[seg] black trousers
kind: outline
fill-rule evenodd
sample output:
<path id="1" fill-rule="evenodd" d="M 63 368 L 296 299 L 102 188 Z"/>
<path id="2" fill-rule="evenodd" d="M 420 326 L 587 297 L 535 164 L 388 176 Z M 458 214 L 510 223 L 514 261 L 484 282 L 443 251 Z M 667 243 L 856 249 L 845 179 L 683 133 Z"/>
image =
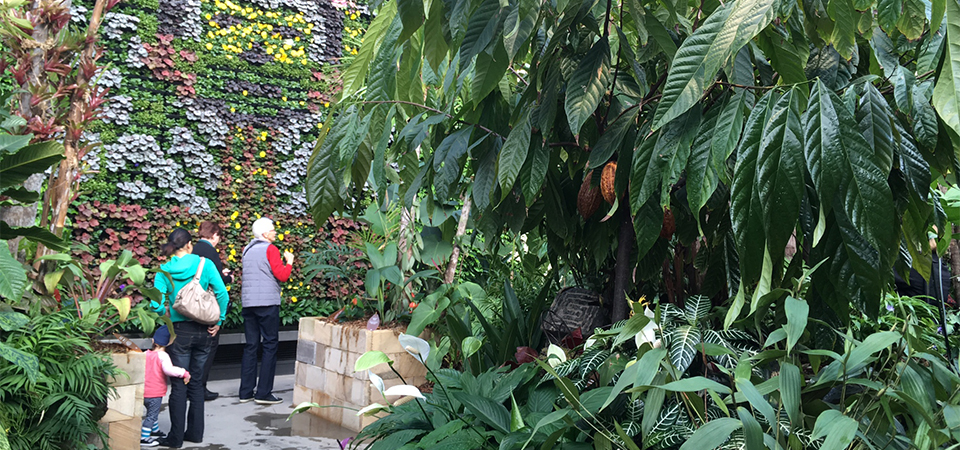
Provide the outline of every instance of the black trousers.
<path id="1" fill-rule="evenodd" d="M 242 309 L 242 316 L 244 320 L 245 342 L 241 366 L 241 380 L 239 392 L 240 399 L 248 399 L 252 398 L 265 399 L 271 397 L 276 369 L 280 319 L 279 314 L 279 305 L 258 307 L 246 307 Z M 258 379 L 257 373 L 257 353 L 261 346 L 263 350 Z"/>
<path id="2" fill-rule="evenodd" d="M 202 384 L 196 381 L 185 385 L 183 378 L 170 378 L 171 390 L 168 405 L 171 426 L 167 439 L 171 446 L 178 447 L 186 440 L 192 442 L 202 442 L 204 430 L 204 392 Z M 203 371 L 209 355 L 213 340 L 207 330 L 208 326 L 192 321 L 173 323 L 176 338 L 167 350 L 173 365 L 186 369 L 191 375 L 191 379 L 200 380 L 205 376 Z"/>

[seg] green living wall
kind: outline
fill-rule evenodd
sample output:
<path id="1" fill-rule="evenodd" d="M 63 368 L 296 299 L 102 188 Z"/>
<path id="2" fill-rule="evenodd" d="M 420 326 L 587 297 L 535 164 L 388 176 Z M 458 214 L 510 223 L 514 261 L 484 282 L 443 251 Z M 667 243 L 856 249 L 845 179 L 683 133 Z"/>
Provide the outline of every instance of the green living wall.
<path id="1" fill-rule="evenodd" d="M 226 266 L 239 272 L 240 252 L 251 237 L 250 224 L 263 215 L 277 220 L 281 249 L 301 254 L 322 253 L 333 244 L 343 244 L 356 223 L 338 218 L 317 227 L 306 213 L 302 179 L 319 130 L 338 90 L 336 65 L 350 58 L 360 42 L 366 8 L 349 1 L 255 0 L 238 2 L 213 0 L 124 0 L 105 15 L 101 30 L 102 66 L 97 85 L 110 91 L 101 119 L 85 134 L 89 143 L 99 144 L 84 157 L 81 193 L 71 217 L 74 241 L 91 247 L 92 253 L 76 252 L 90 264 L 114 257 L 123 249 L 130 249 L 145 267 L 160 265 L 159 246 L 175 226 L 195 229 L 201 220 L 212 220 L 224 227 L 222 250 Z M 337 307 L 333 299 L 352 293 L 360 280 L 334 282 L 307 281 L 299 268 L 284 286 L 283 322 L 290 325 L 300 316 L 330 313 Z M 92 1 L 74 3 L 72 21 L 88 21 Z M 226 327 L 238 327 L 239 308 L 234 308 Z M 231 287 L 232 302 L 239 303 L 239 285 Z M 338 263 L 346 263 L 348 255 L 340 252 Z"/>

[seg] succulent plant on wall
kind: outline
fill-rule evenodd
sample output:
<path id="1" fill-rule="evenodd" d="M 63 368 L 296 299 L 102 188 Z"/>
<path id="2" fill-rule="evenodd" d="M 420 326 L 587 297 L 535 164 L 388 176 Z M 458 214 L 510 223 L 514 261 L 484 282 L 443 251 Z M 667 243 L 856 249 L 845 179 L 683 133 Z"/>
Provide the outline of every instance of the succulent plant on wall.
<path id="1" fill-rule="evenodd" d="M 193 230 L 202 219 L 219 222 L 224 230 L 223 257 L 228 267 L 239 269 L 239 251 L 250 238 L 250 223 L 261 215 L 276 219 L 283 240 L 276 242 L 282 249 L 308 253 L 325 247 L 327 240 L 338 242 L 358 225 L 347 219 L 334 219 L 319 227 L 306 214 L 302 180 L 320 128 L 339 89 L 336 65 L 358 47 L 367 18 L 365 6 L 350 2 L 286 0 L 133 0 L 120 3 L 104 17 L 101 39 L 104 67 L 98 74 L 98 88 L 107 90 L 108 102 L 98 121 L 84 136 L 100 146 L 84 157 L 83 191 L 72 214 L 73 238 L 93 248 L 95 254 L 84 257 L 90 265 L 115 256 L 122 249 L 130 249 L 143 265 L 158 265 L 159 245 L 177 225 Z M 297 271 L 284 288 L 288 300 L 283 320 L 294 321 L 298 313 L 317 314 L 333 306 L 323 300 L 344 294 L 362 281 L 335 286 L 308 281 Z M 71 21 L 79 24 L 88 21 L 91 0 L 73 3 Z M 239 286 L 232 287 L 231 295 L 239 300 Z"/>

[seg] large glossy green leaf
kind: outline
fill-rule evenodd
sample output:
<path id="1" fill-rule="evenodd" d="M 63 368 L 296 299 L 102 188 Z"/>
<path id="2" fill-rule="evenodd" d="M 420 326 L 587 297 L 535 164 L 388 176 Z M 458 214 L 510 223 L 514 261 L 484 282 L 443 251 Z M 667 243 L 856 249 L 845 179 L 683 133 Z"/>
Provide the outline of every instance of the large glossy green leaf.
<path id="1" fill-rule="evenodd" d="M 864 93 L 859 103 L 856 116 L 856 121 L 859 125 L 860 130 L 868 144 L 874 150 L 880 170 L 885 173 L 889 172 L 893 164 L 893 157 L 895 141 L 893 134 L 893 113 L 880 93 L 871 83 L 866 83 Z"/>
<path id="2" fill-rule="evenodd" d="M 464 127 L 446 136 L 437 148 L 433 156 L 433 166 L 436 173 L 434 187 L 437 197 L 442 200 L 446 200 L 450 195 L 450 189 L 459 181 L 463 167 L 463 158 L 467 153 L 470 137 L 473 130 L 469 127 Z"/>
<path id="3" fill-rule="evenodd" d="M 878 0 L 877 5 L 877 18 L 879 26 L 888 34 L 894 34 L 896 25 L 902 11 L 902 4 L 903 0 Z"/>
<path id="4" fill-rule="evenodd" d="M 756 187 L 767 243 L 767 248 L 773 260 L 780 260 L 788 240 L 796 228 L 804 185 L 803 137 L 801 122 L 801 95 L 797 89 L 792 89 L 776 102 L 764 127 L 757 157 Z"/>
<path id="5" fill-rule="evenodd" d="M 739 420 L 727 417 L 721 417 L 710 421 L 699 428 L 680 448 L 680 450 L 712 450 L 718 447 L 728 440 L 733 432 L 742 426 L 741 421 Z"/>
<path id="6" fill-rule="evenodd" d="M 926 23 L 925 6 L 923 0 L 902 0 L 903 9 L 896 24 L 897 29 L 909 40 L 915 40 L 921 37 L 925 29 Z"/>
<path id="7" fill-rule="evenodd" d="M 478 147 L 480 156 L 475 171 L 476 171 L 473 188 L 473 196 L 475 205 L 481 210 L 485 210 L 489 207 L 496 183 L 497 179 L 497 158 L 501 144 L 499 139 L 486 140 Z"/>
<path id="8" fill-rule="evenodd" d="M 672 190 L 672 186 L 677 183 L 682 172 L 686 167 L 691 151 L 692 144 L 701 120 L 701 108 L 693 108 L 661 129 L 661 133 L 654 151 L 656 158 L 654 162 L 661 167 L 661 206 L 668 206 L 670 202 L 669 195 Z"/>
<path id="9" fill-rule="evenodd" d="M 402 23 L 402 32 L 399 38 L 399 42 L 404 42 L 414 34 L 418 29 L 424 25 L 425 13 L 424 8 L 425 2 L 418 0 L 397 0 L 397 11 Z"/>
<path id="10" fill-rule="evenodd" d="M 501 41 L 494 44 L 493 52 L 482 52 L 477 56 L 477 60 L 475 65 L 474 76 L 471 95 L 474 105 L 478 104 L 492 92 L 498 85 L 504 77 L 510 62 L 509 56 Z"/>
<path id="11" fill-rule="evenodd" d="M 344 97 L 349 96 L 356 92 L 363 84 L 372 61 L 386 31 L 393 21 L 397 14 L 396 2 L 385 2 L 368 28 L 364 36 L 364 43 L 351 65 L 341 75 L 343 89 L 342 93 Z"/>
<path id="12" fill-rule="evenodd" d="M 652 195 L 660 185 L 661 166 L 658 162 L 659 158 L 655 150 L 660 133 L 656 133 L 648 137 L 644 137 L 643 133 L 639 133 L 635 151 L 632 160 L 630 191 L 630 204 L 632 212 L 638 211 L 646 203 L 651 200 Z M 655 200 L 659 203 L 659 199 Z"/>
<path id="13" fill-rule="evenodd" d="M 695 376 L 693 377 L 685 378 L 662 385 L 660 388 L 671 392 L 697 392 L 709 389 L 720 393 L 727 394 L 731 393 L 730 388 L 715 381 L 701 376 Z"/>
<path id="14" fill-rule="evenodd" d="M 654 117 L 653 130 L 657 130 L 685 112 L 699 100 L 707 86 L 712 83 L 719 69 L 748 42 L 770 23 L 773 17 L 773 0 L 737 0 L 733 5 L 728 4 L 715 10 L 693 34 L 683 42 L 675 57 L 669 70 L 662 97 Z"/>
<path id="15" fill-rule="evenodd" d="M 325 223 L 328 217 L 344 203 L 340 193 L 340 179 L 338 173 L 339 164 L 338 155 L 338 148 L 345 126 L 330 134 L 329 123 L 323 133 L 327 135 L 318 139 L 316 147 L 308 162 L 307 175 L 305 180 L 306 194 L 310 212 L 316 223 Z"/>
<path id="16" fill-rule="evenodd" d="M 4 331 L 14 331 L 19 329 L 29 323 L 29 317 L 22 313 L 11 310 L 0 311 L 0 328 Z"/>
<path id="17" fill-rule="evenodd" d="M 566 91 L 565 110 L 570 129 L 574 134 L 578 134 L 584 122 L 593 114 L 611 82 L 610 67 L 610 49 L 608 37 L 604 36 L 597 41 L 582 59 L 568 81 Z"/>
<path id="18" fill-rule="evenodd" d="M 898 120 L 894 120 L 893 125 L 894 141 L 895 145 L 894 148 L 900 169 L 904 173 L 908 186 L 917 197 L 925 201 L 927 196 L 931 179 L 930 166 L 918 148 L 912 137 L 901 125 Z"/>
<path id="19" fill-rule="evenodd" d="M 469 17 L 465 34 L 459 50 L 461 67 L 465 68 L 471 63 L 473 58 L 486 49 L 493 39 L 501 18 L 501 9 L 499 0 L 483 0 L 477 8 Z"/>
<path id="20" fill-rule="evenodd" d="M 747 121 L 745 134 L 737 150 L 737 162 L 735 167 L 731 189 L 731 204 L 730 211 L 734 237 L 740 257 L 741 277 L 744 281 L 751 283 L 758 279 L 762 262 L 764 244 L 759 237 L 764 235 L 764 230 L 756 178 L 757 174 L 757 159 L 762 138 L 763 129 L 775 94 L 771 91 L 756 104 Z"/>
<path id="21" fill-rule="evenodd" d="M 0 239 L 0 296 L 14 302 L 19 301 L 29 283 L 26 275 L 26 271 L 23 266 L 10 252 L 7 241 Z"/>
<path id="22" fill-rule="evenodd" d="M 433 70 L 437 71 L 449 52 L 449 46 L 443 33 L 444 25 L 447 23 L 444 16 L 444 2 L 433 1 L 428 12 L 428 17 L 424 25 L 423 56 Z"/>
<path id="23" fill-rule="evenodd" d="M 48 168 L 57 163 L 63 158 L 63 145 L 57 142 L 48 141 L 25 146 L 13 153 L 5 154 L 0 157 L 0 190 L 20 185 L 32 175 L 42 173 Z"/>
<path id="24" fill-rule="evenodd" d="M 530 166 L 528 177 L 522 179 L 522 191 L 528 207 L 532 205 L 539 197 L 539 193 L 544 181 L 548 169 L 550 154 L 550 149 L 545 143 L 541 143 L 539 140 L 533 142 L 528 159 Z"/>
<path id="25" fill-rule="evenodd" d="M 519 121 L 510 132 L 500 152 L 498 168 L 498 182 L 501 188 L 501 195 L 503 199 L 509 195 L 513 188 L 515 180 L 526 160 L 530 146 L 531 132 L 531 124 L 529 118 L 530 114 L 524 114 Z"/>
<path id="26" fill-rule="evenodd" d="M 718 117 L 708 116 L 701 124 L 691 148 L 691 153 L 687 163 L 686 172 L 686 185 L 688 204 L 693 215 L 697 221 L 698 227 L 702 231 L 702 224 L 700 220 L 700 211 L 715 191 L 719 183 L 719 176 L 715 167 L 711 164 L 713 157 L 713 142 L 715 138 L 715 128 Z"/>
<path id="27" fill-rule="evenodd" d="M 822 209 L 826 212 L 835 207 L 847 252 L 862 262 L 853 267 L 861 276 L 880 281 L 889 270 L 892 265 L 897 246 L 896 224 L 891 191 L 886 180 L 888 175 L 881 170 L 876 156 L 859 131 L 853 115 L 841 102 L 835 93 L 827 89 L 820 81 L 812 89 L 809 107 L 804 115 L 805 147 L 807 167 L 816 188 Z M 873 306 L 879 303 L 879 289 L 868 285 L 867 298 L 852 299 L 867 308 L 866 313 L 874 315 Z"/>
<path id="28" fill-rule="evenodd" d="M 69 252 L 70 248 L 70 243 L 66 240 L 57 236 L 48 230 L 40 226 L 20 227 L 15 228 L 10 226 L 5 222 L 0 222 L 0 240 L 11 240 L 17 237 L 23 237 L 34 242 L 40 243 L 53 250 L 63 252 Z"/>
<path id="29" fill-rule="evenodd" d="M 827 11 L 836 24 L 830 36 L 830 41 L 841 56 L 846 59 L 850 59 L 856 49 L 856 38 L 858 13 L 854 7 L 853 0 L 829 0 Z"/>
<path id="30" fill-rule="evenodd" d="M 633 110 L 626 113 L 615 120 L 604 132 L 590 153 L 588 165 L 587 169 L 593 169 L 605 164 L 615 152 L 619 149 L 628 130 L 636 126 L 636 118 L 641 108 L 634 108 Z"/>
<path id="31" fill-rule="evenodd" d="M 944 22 L 946 26 L 945 47 L 945 55 L 943 67 L 934 89 L 933 102 L 941 119 L 955 134 L 960 135 L 960 3 L 956 0 L 946 0 L 946 14 Z"/>
<path id="32" fill-rule="evenodd" d="M 19 149 L 27 145 L 34 135 L 16 135 L 0 134 L 0 157 L 4 156 L 5 153 L 14 153 Z"/>

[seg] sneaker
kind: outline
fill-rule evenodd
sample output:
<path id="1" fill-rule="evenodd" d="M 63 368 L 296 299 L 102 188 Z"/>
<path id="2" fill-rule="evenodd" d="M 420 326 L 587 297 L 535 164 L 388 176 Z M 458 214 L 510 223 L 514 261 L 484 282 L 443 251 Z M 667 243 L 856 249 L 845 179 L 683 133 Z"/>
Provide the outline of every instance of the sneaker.
<path id="1" fill-rule="evenodd" d="M 241 403 L 245 403 L 255 400 L 252 398 L 240 398 L 239 401 Z"/>
<path id="2" fill-rule="evenodd" d="M 151 438 L 141 438 L 140 443 L 141 447 L 155 447 L 160 445 L 159 442 Z"/>
<path id="3" fill-rule="evenodd" d="M 167 435 L 163 432 L 159 430 L 155 431 L 152 431 L 150 435 L 152 437 L 161 438 L 165 438 L 166 436 Z"/>
<path id="4" fill-rule="evenodd" d="M 255 403 L 262 405 L 269 405 L 278 404 L 283 402 L 283 400 L 271 394 L 271 395 L 267 397 L 262 399 L 258 398 L 254 399 Z"/>

